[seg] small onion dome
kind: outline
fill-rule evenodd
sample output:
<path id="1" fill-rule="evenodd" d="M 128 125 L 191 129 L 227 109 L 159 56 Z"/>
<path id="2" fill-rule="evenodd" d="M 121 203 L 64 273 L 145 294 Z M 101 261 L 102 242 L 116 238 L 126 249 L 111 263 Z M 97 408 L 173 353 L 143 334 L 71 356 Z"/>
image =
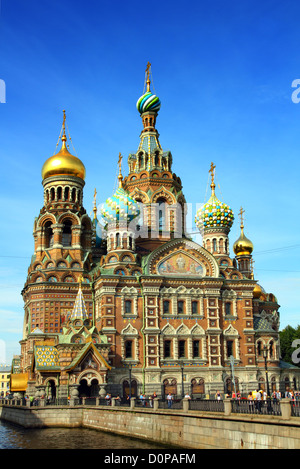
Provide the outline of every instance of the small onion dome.
<path id="1" fill-rule="evenodd" d="M 266 294 L 264 289 L 258 284 L 256 284 L 253 290 L 253 298 L 255 299 L 259 299 L 262 295 L 264 298 L 265 294 Z"/>
<path id="2" fill-rule="evenodd" d="M 80 178 L 84 180 L 86 171 L 85 172 L 85 167 L 81 160 L 70 153 L 66 145 L 66 137 L 65 134 L 62 138 L 62 146 L 60 151 L 56 154 L 47 159 L 42 168 L 42 178 L 45 179 L 49 177 L 56 176 L 64 175 L 69 176 L 75 176 Z"/>
<path id="3" fill-rule="evenodd" d="M 232 209 L 227 205 L 219 200 L 213 193 L 207 203 L 204 204 L 203 207 L 198 210 L 195 217 L 195 221 L 196 225 L 200 231 L 207 228 L 213 228 L 217 227 L 219 228 L 226 227 L 230 228 L 233 224 L 234 216 Z"/>
<path id="4" fill-rule="evenodd" d="M 140 214 L 140 211 L 138 207 L 138 203 L 120 186 L 112 197 L 108 198 L 101 208 L 101 214 L 104 219 L 106 223 L 118 221 L 130 221 Z"/>
<path id="5" fill-rule="evenodd" d="M 253 244 L 244 234 L 243 228 L 241 228 L 241 233 L 240 237 L 236 240 L 233 246 L 233 250 L 236 256 L 241 256 L 245 255 L 247 256 L 251 255 L 251 254 L 253 250 Z"/>
<path id="6" fill-rule="evenodd" d="M 159 111 L 161 106 L 161 102 L 159 98 L 150 91 L 148 91 L 138 99 L 136 106 L 140 114 L 141 114 L 148 111 L 158 112 Z"/>

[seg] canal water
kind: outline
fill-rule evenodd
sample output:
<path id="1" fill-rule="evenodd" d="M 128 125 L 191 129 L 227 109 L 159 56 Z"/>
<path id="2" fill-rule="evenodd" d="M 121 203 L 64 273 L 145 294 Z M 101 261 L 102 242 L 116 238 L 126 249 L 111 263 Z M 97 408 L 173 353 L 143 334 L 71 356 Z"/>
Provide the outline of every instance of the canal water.
<path id="1" fill-rule="evenodd" d="M 4 421 L 0 421 L 0 449 L 96 449 L 105 450 L 109 449 L 120 450 L 128 450 L 132 449 L 145 450 L 159 449 L 163 450 L 169 447 L 147 441 L 129 438 L 108 433 L 96 430 L 81 428 L 53 428 L 31 429 L 26 429 L 20 426 L 14 425 Z"/>

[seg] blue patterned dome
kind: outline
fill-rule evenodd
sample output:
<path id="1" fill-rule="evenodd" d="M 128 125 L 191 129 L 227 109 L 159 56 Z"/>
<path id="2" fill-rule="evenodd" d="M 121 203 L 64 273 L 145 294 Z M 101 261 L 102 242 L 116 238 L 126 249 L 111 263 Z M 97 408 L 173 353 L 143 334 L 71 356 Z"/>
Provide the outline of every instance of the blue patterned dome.
<path id="1" fill-rule="evenodd" d="M 205 205 L 196 212 L 195 222 L 200 231 L 207 228 L 221 228 L 226 227 L 231 228 L 234 219 L 234 215 L 232 210 L 226 203 L 222 203 L 213 193 L 208 201 Z"/>
<path id="2" fill-rule="evenodd" d="M 159 98 L 150 91 L 148 91 L 138 99 L 136 106 L 138 110 L 141 114 L 147 111 L 153 111 L 157 112 L 159 111 L 161 106 L 161 102 Z"/>
<path id="3" fill-rule="evenodd" d="M 106 223 L 120 221 L 127 221 L 129 222 L 140 214 L 138 203 L 120 186 L 112 197 L 108 198 L 101 208 L 101 214 L 104 219 Z"/>

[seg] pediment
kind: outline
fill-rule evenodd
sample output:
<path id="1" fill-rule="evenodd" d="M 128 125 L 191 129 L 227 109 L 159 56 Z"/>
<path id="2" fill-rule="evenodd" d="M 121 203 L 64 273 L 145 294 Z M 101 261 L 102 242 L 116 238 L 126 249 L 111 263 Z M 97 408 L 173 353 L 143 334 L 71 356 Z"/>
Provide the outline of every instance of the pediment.
<path id="1" fill-rule="evenodd" d="M 184 239 L 180 239 L 176 240 L 173 240 L 154 250 L 149 256 L 145 264 L 145 273 L 148 274 L 172 277 L 205 277 L 219 277 L 219 267 L 215 259 L 208 251 L 198 244 L 192 241 Z"/>

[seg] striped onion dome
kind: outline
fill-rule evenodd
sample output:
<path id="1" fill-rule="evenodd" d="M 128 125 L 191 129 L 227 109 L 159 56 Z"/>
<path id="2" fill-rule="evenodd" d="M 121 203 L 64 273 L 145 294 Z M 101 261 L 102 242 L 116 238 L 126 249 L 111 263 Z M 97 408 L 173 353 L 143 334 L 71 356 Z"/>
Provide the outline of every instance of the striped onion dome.
<path id="1" fill-rule="evenodd" d="M 221 228 L 226 227 L 231 228 L 234 220 L 234 215 L 232 209 L 226 204 L 220 201 L 213 193 L 207 203 L 206 203 L 198 210 L 196 214 L 195 221 L 196 225 L 200 231 L 204 230 L 208 228 Z"/>
<path id="2" fill-rule="evenodd" d="M 106 223 L 120 221 L 127 221 L 129 222 L 137 216 L 139 215 L 140 211 L 137 202 L 120 186 L 112 197 L 108 198 L 101 208 L 101 214 L 104 219 Z"/>
<path id="3" fill-rule="evenodd" d="M 141 114 L 148 111 L 158 112 L 159 111 L 161 106 L 161 102 L 159 98 L 154 94 L 150 91 L 148 91 L 140 97 L 137 102 L 136 106 L 140 114 Z"/>

